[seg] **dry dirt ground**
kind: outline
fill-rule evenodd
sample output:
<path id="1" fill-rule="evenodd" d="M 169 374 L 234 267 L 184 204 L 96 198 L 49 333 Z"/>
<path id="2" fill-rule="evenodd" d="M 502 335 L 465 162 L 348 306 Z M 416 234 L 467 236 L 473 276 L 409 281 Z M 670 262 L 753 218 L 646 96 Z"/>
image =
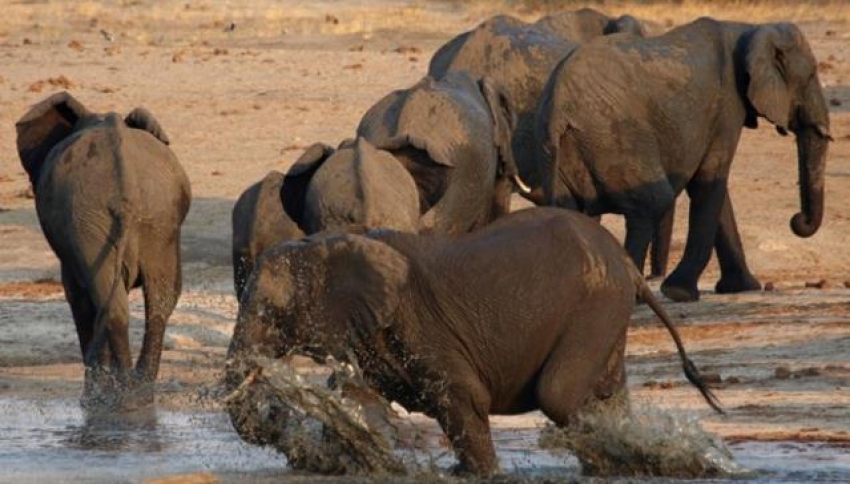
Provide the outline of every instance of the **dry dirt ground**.
<path id="1" fill-rule="evenodd" d="M 194 201 L 183 230 L 184 292 L 169 327 L 160 380 L 160 406 L 183 409 L 197 400 L 193 396 L 218 380 L 235 315 L 230 262 L 230 210 L 240 191 L 272 169 L 284 170 L 312 141 L 335 143 L 352 134 L 362 113 L 390 90 L 411 85 L 425 73 L 430 56 L 441 43 L 497 11 L 510 11 L 530 19 L 540 14 L 505 4 L 387 0 L 365 3 L 352 0 L 306 2 L 262 0 L 252 2 L 149 0 L 4 2 L 0 19 L 0 398 L 75 398 L 81 387 L 82 367 L 72 320 L 58 281 L 58 264 L 41 235 L 25 175 L 16 154 L 14 124 L 30 105 L 64 88 L 93 110 L 127 112 L 139 104 L 153 111 L 172 139 L 172 147 L 191 178 Z M 763 282 L 773 282 L 774 291 L 721 297 L 710 293 L 718 272 L 712 266 L 702 278 L 703 300 L 695 304 L 665 304 L 680 322 L 684 339 L 696 362 L 718 378 L 718 393 L 729 414 L 723 417 L 712 414 L 684 379 L 673 355 L 673 344 L 644 308 L 639 308 L 629 341 L 629 378 L 633 398 L 648 405 L 693 412 L 706 427 L 731 441 L 798 440 L 850 447 L 850 249 L 845 244 L 850 233 L 850 45 L 850 8 L 840 1 L 817 7 L 798 3 L 772 7 L 734 2 L 727 7 L 685 0 L 676 10 L 668 6 L 612 4 L 608 13 L 630 12 L 648 21 L 654 33 L 705 14 L 739 20 L 793 20 L 799 22 L 819 60 L 820 75 L 831 111 L 833 137 L 826 174 L 827 204 L 823 227 L 812 239 L 797 239 L 787 223 L 798 208 L 795 144 L 767 127 L 744 133 L 733 169 L 731 190 L 750 266 Z M 679 260 L 686 229 L 687 199 L 683 196 L 678 213 L 672 261 Z M 493 419 L 498 427 L 538 425 L 540 417 Z M 138 293 L 132 299 L 134 338 L 140 337 L 141 299 Z M 605 224 L 620 236 L 622 223 L 608 216 Z"/>

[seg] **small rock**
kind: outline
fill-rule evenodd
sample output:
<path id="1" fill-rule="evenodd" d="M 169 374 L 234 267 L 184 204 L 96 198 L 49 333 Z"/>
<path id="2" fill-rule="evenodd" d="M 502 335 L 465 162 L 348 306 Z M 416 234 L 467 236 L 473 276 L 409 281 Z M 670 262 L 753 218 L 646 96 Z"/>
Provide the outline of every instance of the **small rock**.
<path id="1" fill-rule="evenodd" d="M 829 37 L 834 36 L 836 32 L 833 30 L 829 29 L 825 31 L 825 35 Z"/>
<path id="2" fill-rule="evenodd" d="M 338 25 L 339 23 L 339 19 L 333 15 L 329 14 L 325 14 L 325 21 L 326 23 L 330 23 L 334 25 Z"/>
<path id="3" fill-rule="evenodd" d="M 28 38 L 25 37 L 22 41 L 22 44 L 25 45 L 29 45 L 33 44 L 32 40 Z"/>
<path id="4" fill-rule="evenodd" d="M 184 53 L 181 51 L 177 51 L 179 52 L 175 52 L 172 56 L 172 62 L 175 63 L 180 63 L 184 62 Z"/>
<path id="5" fill-rule="evenodd" d="M 231 22 L 222 30 L 225 32 L 232 32 L 235 30 L 236 26 L 235 22 Z"/>
<path id="6" fill-rule="evenodd" d="M 221 176 L 222 174 L 222 172 L 218 170 L 213 170 L 211 173 L 212 176 Z"/>
<path id="7" fill-rule="evenodd" d="M 360 45 L 354 46 L 348 49 L 349 52 L 362 52 L 364 49 L 364 45 L 362 44 L 358 44 Z"/>
<path id="8" fill-rule="evenodd" d="M 764 291 L 773 291 L 775 290 L 775 286 L 773 282 L 771 281 L 769 281 L 765 283 L 764 287 Z"/>
<path id="9" fill-rule="evenodd" d="M 793 378 L 808 377 L 819 376 L 823 373 L 820 368 L 813 367 L 809 367 L 793 372 Z"/>
<path id="10" fill-rule="evenodd" d="M 845 288 L 850 288 L 850 280 L 846 280 L 848 281 L 844 281 L 844 283 L 843 283 Z"/>
<path id="11" fill-rule="evenodd" d="M 76 40 L 72 40 L 68 43 L 68 47 L 75 50 L 79 51 L 83 51 L 85 49 L 84 48 L 83 44 Z"/>
<path id="12" fill-rule="evenodd" d="M 731 376 L 727 378 L 726 378 L 725 382 L 728 384 L 737 384 L 741 383 L 741 379 L 735 376 Z"/>
<path id="13" fill-rule="evenodd" d="M 827 281 L 825 279 L 821 279 L 821 280 L 813 282 L 806 282 L 805 285 L 806 288 L 813 288 L 822 289 L 827 285 Z"/>
<path id="14" fill-rule="evenodd" d="M 776 368 L 774 374 L 775 378 L 783 380 L 791 378 L 791 370 L 786 366 L 781 366 Z"/>
<path id="15" fill-rule="evenodd" d="M 836 98 L 831 98 L 829 102 L 831 106 L 841 106 L 842 103 L 841 100 L 840 100 Z"/>
<path id="16" fill-rule="evenodd" d="M 103 29 L 99 29 L 101 30 L 99 31 L 101 35 L 105 40 L 109 42 L 113 42 L 115 40 L 114 39 L 113 35 L 109 32 Z"/>
<path id="17" fill-rule="evenodd" d="M 213 52 L 214 55 L 225 55 L 229 54 L 229 50 L 225 48 L 215 48 Z"/>
<path id="18" fill-rule="evenodd" d="M 347 69 L 352 70 L 362 69 L 363 66 L 362 63 L 354 63 L 356 64 L 352 64 L 343 66 L 343 69 Z"/>

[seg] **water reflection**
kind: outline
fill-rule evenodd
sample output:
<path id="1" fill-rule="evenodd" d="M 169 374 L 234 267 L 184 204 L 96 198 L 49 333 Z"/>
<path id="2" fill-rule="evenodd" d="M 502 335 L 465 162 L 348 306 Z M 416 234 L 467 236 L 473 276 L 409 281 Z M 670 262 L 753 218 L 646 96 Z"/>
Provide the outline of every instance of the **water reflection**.
<path id="1" fill-rule="evenodd" d="M 69 448 L 73 449 L 118 452 L 118 451 L 147 453 L 164 451 L 166 445 L 160 434 L 158 427 L 158 416 L 156 407 L 152 405 L 147 407 L 128 412 L 87 411 L 83 413 L 83 423 L 79 425 L 69 425 L 63 432 L 63 442 Z"/>

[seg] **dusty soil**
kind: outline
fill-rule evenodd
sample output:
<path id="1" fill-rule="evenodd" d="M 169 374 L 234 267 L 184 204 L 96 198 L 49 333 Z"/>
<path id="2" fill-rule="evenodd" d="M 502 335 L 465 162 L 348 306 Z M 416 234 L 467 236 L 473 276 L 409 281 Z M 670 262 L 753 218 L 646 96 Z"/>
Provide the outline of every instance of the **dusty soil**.
<path id="1" fill-rule="evenodd" d="M 93 110 L 127 112 L 135 106 L 146 106 L 159 118 L 192 182 L 194 201 L 183 231 L 184 293 L 169 326 L 159 385 L 159 404 L 167 409 L 216 404 L 196 396 L 209 393 L 219 378 L 235 315 L 230 259 L 230 209 L 240 191 L 272 169 L 284 170 L 312 141 L 335 143 L 352 134 L 362 113 L 388 91 L 412 84 L 425 73 L 429 57 L 442 42 L 505 6 L 498 5 L 389 0 L 368 3 L 319 1 L 306 6 L 290 1 L 219 2 L 215 1 L 140 0 L 116 2 L 24 1 L 6 5 L 0 23 L 0 372 L 0 398 L 68 398 L 79 394 L 82 376 L 78 343 L 59 279 L 58 263 L 41 236 L 26 178 L 16 154 L 14 124 L 32 103 L 65 88 Z M 650 21 L 655 33 L 702 14 L 740 20 L 798 20 L 820 62 L 819 69 L 832 116 L 832 142 L 826 175 L 827 205 L 823 228 L 811 239 L 795 238 L 787 221 L 799 209 L 794 139 L 781 137 L 766 124 L 742 135 L 730 186 L 749 263 L 762 282 L 772 282 L 775 290 L 735 296 L 711 294 L 717 274 L 713 264 L 702 278 L 703 300 L 695 304 L 665 304 L 680 322 L 685 342 L 696 362 L 715 376 L 727 416 L 713 415 L 682 376 L 669 338 L 643 307 L 638 309 L 629 342 L 629 379 L 633 398 L 641 403 L 696 414 L 706 427 L 731 441 L 800 440 L 850 446 L 850 250 L 845 245 L 850 224 L 850 78 L 850 8 L 836 2 L 821 10 L 790 7 L 752 11 L 743 7 L 715 9 L 699 2 L 689 2 L 678 12 L 618 3 L 609 13 L 631 12 Z M 683 247 L 687 222 L 686 196 L 679 203 L 672 261 L 677 261 Z M 542 423 L 539 414 L 525 417 L 493 418 L 495 428 L 528 428 Z M 139 343 L 142 312 L 140 293 L 131 298 L 134 339 Z M 621 237 L 622 222 L 607 216 L 604 224 Z M 540 12 L 517 11 L 530 19 Z"/>

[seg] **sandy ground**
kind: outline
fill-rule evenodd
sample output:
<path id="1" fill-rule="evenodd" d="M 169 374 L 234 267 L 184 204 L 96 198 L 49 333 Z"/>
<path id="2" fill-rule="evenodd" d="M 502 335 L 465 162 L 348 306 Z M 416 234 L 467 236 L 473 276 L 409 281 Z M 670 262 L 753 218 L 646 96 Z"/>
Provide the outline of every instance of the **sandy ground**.
<path id="1" fill-rule="evenodd" d="M 194 201 L 183 231 L 184 293 L 169 326 L 159 386 L 162 407 L 189 408 L 218 381 L 235 314 L 230 261 L 230 210 L 240 191 L 272 169 L 284 170 L 312 141 L 335 143 L 352 134 L 362 113 L 388 91 L 412 84 L 425 73 L 429 57 L 440 44 L 500 8 L 493 5 L 390 0 L 368 3 L 322 0 L 305 6 L 292 1 L 259 0 L 255 2 L 145 0 L 113 2 L 72 1 L 18 2 L 4 5 L 0 24 L 0 306 L 0 398 L 77 396 L 83 372 L 73 323 L 58 280 L 58 264 L 41 235 L 25 176 L 15 150 L 14 123 L 33 103 L 64 88 L 93 110 L 126 112 L 140 104 L 153 112 L 169 134 L 173 148 L 191 178 Z M 702 278 L 703 300 L 695 304 L 665 304 L 681 323 L 683 337 L 695 361 L 718 379 L 718 393 L 729 415 L 713 415 L 681 375 L 670 339 L 644 308 L 638 309 L 629 342 L 629 377 L 633 399 L 644 404 L 695 413 L 706 427 L 731 441 L 804 440 L 850 446 L 850 250 L 845 245 L 850 224 L 850 78 L 850 8 L 836 3 L 824 11 L 799 7 L 759 10 L 758 16 L 743 7 L 715 10 L 699 2 L 686 2 L 682 10 L 669 15 L 651 7 L 616 6 L 609 13 L 633 12 L 650 20 L 655 33 L 704 13 L 731 19 L 798 19 L 820 63 L 819 70 L 831 111 L 833 138 L 826 175 L 827 205 L 823 228 L 811 239 L 795 238 L 787 223 L 798 207 L 794 138 L 781 138 L 769 127 L 743 133 L 730 185 L 749 264 L 761 281 L 774 283 L 775 291 L 721 297 L 710 293 L 717 276 L 713 265 Z M 688 204 L 684 196 L 679 205 L 672 260 L 677 261 L 684 244 Z M 134 339 L 139 341 L 143 311 L 140 293 L 131 298 Z M 540 416 L 493 418 L 500 427 L 538 425 Z M 622 222 L 607 216 L 605 225 L 622 236 Z"/>

